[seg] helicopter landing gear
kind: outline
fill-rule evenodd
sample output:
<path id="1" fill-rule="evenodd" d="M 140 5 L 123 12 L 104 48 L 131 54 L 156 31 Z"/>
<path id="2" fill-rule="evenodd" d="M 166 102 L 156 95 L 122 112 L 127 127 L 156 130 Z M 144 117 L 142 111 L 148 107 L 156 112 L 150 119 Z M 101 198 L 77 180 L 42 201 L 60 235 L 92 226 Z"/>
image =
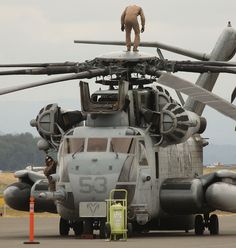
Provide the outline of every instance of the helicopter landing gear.
<path id="1" fill-rule="evenodd" d="M 204 221 L 202 215 L 196 215 L 195 220 L 195 234 L 198 235 L 203 235 L 205 227 L 204 226 Z"/>
<path id="2" fill-rule="evenodd" d="M 81 221 L 75 222 L 71 222 L 65 219 L 61 218 L 60 217 L 59 232 L 61 236 L 68 236 L 69 234 L 70 228 L 72 228 L 75 234 L 75 236 L 80 236 L 83 232 L 83 222 Z"/>
<path id="3" fill-rule="evenodd" d="M 105 221 L 100 221 L 99 231 L 99 235 L 100 239 L 105 239 L 106 238 L 105 227 Z"/>
<path id="4" fill-rule="evenodd" d="M 94 235 L 93 234 L 93 229 L 94 229 L 93 225 L 94 221 L 89 220 L 85 220 L 83 223 L 83 234 L 81 234 L 85 237 Z"/>
<path id="5" fill-rule="evenodd" d="M 70 226 L 69 221 L 62 218 L 60 218 L 59 231 L 60 235 L 63 236 L 68 236 L 70 228 Z"/>
<path id="6" fill-rule="evenodd" d="M 204 219 L 202 215 L 196 215 L 195 220 L 195 234 L 198 235 L 203 235 L 205 228 L 209 228 L 208 229 L 211 235 L 218 235 L 219 233 L 219 225 L 218 216 L 215 214 L 214 214 L 209 217 L 209 214 L 204 214 Z"/>
<path id="7" fill-rule="evenodd" d="M 127 226 L 128 231 L 127 234 L 128 237 L 132 237 L 133 235 L 133 227 L 132 223 L 128 223 Z"/>
<path id="8" fill-rule="evenodd" d="M 83 232 L 83 222 L 81 221 L 77 221 L 79 222 L 75 222 L 71 224 L 71 226 L 74 232 L 75 236 L 80 236 Z"/>
<path id="9" fill-rule="evenodd" d="M 209 229 L 211 235 L 218 235 L 219 233 L 219 223 L 218 218 L 216 214 L 214 214 L 210 216 L 208 229 Z"/>
<path id="10" fill-rule="evenodd" d="M 105 237 L 106 239 L 110 239 L 111 235 L 111 227 L 110 223 L 105 223 L 105 229 L 104 227 L 105 233 Z"/>

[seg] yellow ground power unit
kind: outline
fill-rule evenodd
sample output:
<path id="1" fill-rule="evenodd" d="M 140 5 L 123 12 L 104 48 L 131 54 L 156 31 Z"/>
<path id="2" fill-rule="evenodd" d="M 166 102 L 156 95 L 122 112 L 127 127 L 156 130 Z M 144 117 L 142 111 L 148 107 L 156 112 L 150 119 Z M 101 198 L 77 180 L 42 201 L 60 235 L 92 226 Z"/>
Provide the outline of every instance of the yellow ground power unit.
<path id="1" fill-rule="evenodd" d="M 110 193 L 109 198 L 107 201 L 107 221 L 105 225 L 105 234 L 107 239 L 110 240 L 127 240 L 127 191 L 124 189 L 113 189 Z M 115 196 L 119 195 L 117 196 L 124 196 L 121 198 L 117 199 Z"/>

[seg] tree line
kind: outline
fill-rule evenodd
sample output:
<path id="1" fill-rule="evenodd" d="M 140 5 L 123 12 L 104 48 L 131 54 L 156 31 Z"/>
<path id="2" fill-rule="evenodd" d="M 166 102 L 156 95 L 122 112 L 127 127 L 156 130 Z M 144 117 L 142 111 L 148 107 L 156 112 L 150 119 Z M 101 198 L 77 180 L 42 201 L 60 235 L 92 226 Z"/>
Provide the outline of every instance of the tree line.
<path id="1" fill-rule="evenodd" d="M 0 135 L 0 170 L 7 171 L 13 171 L 26 168 L 26 166 L 31 165 L 41 166 L 44 164 L 44 160 L 45 156 L 44 152 L 38 150 L 37 145 L 39 138 L 34 136 L 30 133 L 23 133 L 21 134 L 16 134 L 14 135 L 10 134 Z"/>

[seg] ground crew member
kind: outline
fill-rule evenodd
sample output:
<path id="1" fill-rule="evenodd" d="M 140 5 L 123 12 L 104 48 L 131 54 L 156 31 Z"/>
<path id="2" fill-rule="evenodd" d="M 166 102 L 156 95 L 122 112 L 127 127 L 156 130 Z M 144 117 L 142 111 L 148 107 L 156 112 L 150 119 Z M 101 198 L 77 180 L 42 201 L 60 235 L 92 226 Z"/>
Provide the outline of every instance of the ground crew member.
<path id="1" fill-rule="evenodd" d="M 45 164 L 46 168 L 44 170 L 44 174 L 47 178 L 49 183 L 49 191 L 54 191 L 56 190 L 55 183 L 50 176 L 51 175 L 56 173 L 57 162 L 52 159 L 52 157 L 48 156 L 46 156 L 45 160 Z"/>
<path id="2" fill-rule="evenodd" d="M 145 17 L 143 11 L 141 7 L 134 5 L 133 5 L 126 7 L 126 8 L 122 14 L 121 17 L 121 30 L 124 31 L 125 29 L 126 33 L 126 41 L 127 51 L 130 51 L 131 47 L 131 30 L 134 29 L 135 35 L 133 51 L 138 51 L 138 47 L 140 43 L 140 30 L 138 21 L 138 17 L 140 14 L 141 20 L 141 24 L 142 26 L 141 31 L 143 34 L 145 27 Z"/>

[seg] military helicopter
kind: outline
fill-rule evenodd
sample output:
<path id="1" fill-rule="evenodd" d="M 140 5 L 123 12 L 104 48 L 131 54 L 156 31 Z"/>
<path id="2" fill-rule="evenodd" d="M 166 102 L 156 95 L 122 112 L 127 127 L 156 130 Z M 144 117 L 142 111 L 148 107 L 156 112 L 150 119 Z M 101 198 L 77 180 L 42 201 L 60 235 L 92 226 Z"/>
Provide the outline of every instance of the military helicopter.
<path id="1" fill-rule="evenodd" d="M 60 235 L 67 236 L 71 227 L 77 236 L 83 233 L 93 233 L 93 229 L 99 229 L 101 238 L 106 236 L 109 229 L 106 222 L 106 200 L 112 189 L 126 189 L 128 193 L 128 212 L 129 232 L 137 233 L 149 230 L 194 230 L 197 235 L 203 235 L 205 229 L 209 229 L 211 235 L 217 235 L 219 231 L 219 222 L 216 214 L 210 214 L 215 210 L 236 212 L 235 192 L 236 194 L 236 176 L 234 172 L 223 170 L 203 176 L 203 147 L 209 143 L 199 135 L 205 131 L 206 119 L 201 116 L 206 104 L 236 121 L 236 107 L 230 103 L 211 92 L 220 72 L 236 74 L 236 63 L 228 62 L 236 53 L 236 32 L 229 24 L 219 38 L 210 55 L 203 54 L 156 42 L 141 42 L 140 46 L 156 48 L 158 55 L 151 55 L 140 52 L 115 52 L 99 56 L 92 60 L 81 63 L 76 62 L 21 64 L 2 64 L 0 68 L 25 68 L 0 71 L 0 75 L 44 75 L 67 74 L 33 83 L 0 89 L 1 95 L 29 88 L 76 79 L 91 79 L 107 88 L 90 94 L 89 85 L 86 81 L 80 81 L 81 110 L 69 111 L 61 109 L 55 102 L 42 108 L 35 119 L 31 121 L 31 125 L 36 127 L 42 139 L 37 145 L 47 153 L 50 149 L 57 152 L 58 165 L 56 174 L 50 175 L 56 184 L 56 191 L 48 191 L 48 181 L 43 174 L 37 171 L 26 169 L 14 173 L 20 181 L 7 187 L 4 192 L 4 199 L 9 206 L 17 210 L 28 211 L 30 195 L 34 195 L 36 199 L 35 211 L 57 213 L 61 216 L 59 228 Z M 199 61 L 173 61 L 164 59 L 161 49 L 184 55 Z M 201 73 L 195 85 L 172 74 L 179 71 Z M 87 41 L 76 40 L 75 43 L 86 43 L 124 46 L 124 42 Z M 176 89 L 181 103 L 177 102 L 160 84 Z M 181 92 L 189 96 L 184 103 Z"/>

